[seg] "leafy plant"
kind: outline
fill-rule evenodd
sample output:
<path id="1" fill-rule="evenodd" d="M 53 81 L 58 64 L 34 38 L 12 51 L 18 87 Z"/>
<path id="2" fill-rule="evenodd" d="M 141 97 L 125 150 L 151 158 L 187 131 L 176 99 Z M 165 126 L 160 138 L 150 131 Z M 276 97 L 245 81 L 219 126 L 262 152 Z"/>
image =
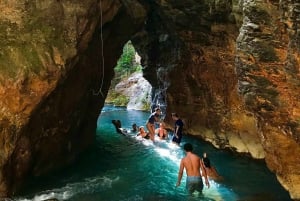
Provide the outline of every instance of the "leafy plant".
<path id="1" fill-rule="evenodd" d="M 124 95 L 120 94 L 115 100 L 114 98 L 114 105 L 117 106 L 127 106 L 128 102 L 129 102 L 129 98 Z"/>
<path id="2" fill-rule="evenodd" d="M 129 103 L 129 98 L 115 91 L 114 90 L 115 86 L 120 82 L 125 79 L 133 73 L 135 72 L 139 72 L 143 69 L 139 62 L 136 61 L 136 52 L 130 40 L 124 45 L 123 50 L 123 52 L 119 59 L 115 68 L 114 67 L 115 72 L 115 76 L 111 83 L 111 86 L 107 96 L 106 101 L 108 103 L 112 103 L 117 106 L 125 106 Z"/>
<path id="3" fill-rule="evenodd" d="M 112 83 L 112 87 L 113 87 L 119 82 L 126 77 L 135 72 L 141 71 L 142 68 L 140 64 L 136 62 L 135 58 L 136 52 L 130 40 L 124 45 L 123 52 L 123 53 L 119 59 L 115 68 L 115 77 Z"/>

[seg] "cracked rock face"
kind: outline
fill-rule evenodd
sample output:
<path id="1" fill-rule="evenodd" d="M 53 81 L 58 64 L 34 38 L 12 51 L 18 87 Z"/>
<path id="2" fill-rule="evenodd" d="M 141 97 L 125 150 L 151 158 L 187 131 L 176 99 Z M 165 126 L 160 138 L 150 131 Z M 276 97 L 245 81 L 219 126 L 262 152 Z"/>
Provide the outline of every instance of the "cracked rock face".
<path id="1" fill-rule="evenodd" d="M 163 101 L 166 97 L 167 112 L 166 121 L 173 125 L 169 113 L 177 111 L 185 122 L 186 133 L 192 134 L 209 141 L 219 148 L 228 148 L 241 152 L 248 153 L 255 158 L 264 158 L 269 168 L 276 173 L 278 179 L 285 188 L 289 190 L 292 199 L 299 199 L 300 179 L 299 171 L 300 166 L 299 127 L 299 65 L 299 4 L 293 1 L 278 2 L 274 1 L 262 2 L 264 1 L 204 1 L 200 3 L 196 1 L 155 1 L 150 4 L 150 12 L 145 29 L 132 39 L 143 59 L 144 75 L 154 88 L 162 90 L 153 94 L 160 96 Z"/>
<path id="2" fill-rule="evenodd" d="M 131 40 L 142 59 L 143 75 L 152 84 L 152 100 L 161 103 L 166 111 L 165 121 L 172 125 L 170 113 L 177 112 L 185 122 L 185 132 L 206 140 L 220 148 L 229 148 L 238 152 L 247 153 L 256 158 L 264 158 L 269 168 L 276 173 L 278 179 L 285 188 L 289 190 L 292 199 L 300 199 L 300 145 L 300 111 L 299 94 L 300 41 L 299 28 L 300 4 L 293 0 L 281 1 L 235 0 L 231 1 L 165 0 L 140 1 L 122 0 L 50 1 L 46 0 L 37 2 L 11 0 L 0 3 L 0 147 L 0 195 L 3 196 L 18 191 L 29 177 L 42 175 L 71 163 L 94 139 L 96 121 L 105 99 L 113 74 L 113 70 L 126 42 Z"/>
<path id="3" fill-rule="evenodd" d="M 1 1 L 0 26 L 1 30 L 0 39 L 0 130 L 0 196 L 6 196 L 18 191 L 22 186 L 28 177 L 43 175 L 72 163 L 79 153 L 86 148 L 93 142 L 96 128 L 96 121 L 103 105 L 113 74 L 113 68 L 121 53 L 122 47 L 139 28 L 145 20 L 146 12 L 140 4 L 129 2 L 122 4 L 117 0 L 99 1 L 95 0 L 81 1 L 32 1 Z M 127 12 L 128 7 L 135 8 L 136 12 L 132 13 Z"/>

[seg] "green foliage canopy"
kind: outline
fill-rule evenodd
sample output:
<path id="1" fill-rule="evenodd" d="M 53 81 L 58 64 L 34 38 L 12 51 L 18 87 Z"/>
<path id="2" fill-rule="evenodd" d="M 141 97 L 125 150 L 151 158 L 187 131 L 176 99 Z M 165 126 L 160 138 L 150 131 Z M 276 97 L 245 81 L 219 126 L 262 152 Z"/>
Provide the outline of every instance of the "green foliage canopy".
<path id="1" fill-rule="evenodd" d="M 118 79 L 118 78 L 121 79 L 128 76 L 133 73 L 139 71 L 141 71 L 141 67 L 139 63 L 136 63 L 135 58 L 136 51 L 135 50 L 131 42 L 132 41 L 130 41 L 126 43 L 123 49 L 123 53 L 118 61 L 116 66 L 115 69 L 115 78 Z"/>

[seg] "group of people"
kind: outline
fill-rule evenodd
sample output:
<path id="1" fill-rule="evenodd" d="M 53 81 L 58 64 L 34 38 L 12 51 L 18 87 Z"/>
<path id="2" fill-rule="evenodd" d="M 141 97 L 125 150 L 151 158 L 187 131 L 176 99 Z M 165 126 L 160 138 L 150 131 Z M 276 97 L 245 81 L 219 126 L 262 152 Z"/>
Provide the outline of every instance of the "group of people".
<path id="1" fill-rule="evenodd" d="M 157 135 L 161 140 L 169 138 L 168 137 L 168 132 L 166 128 L 165 129 L 165 124 L 160 118 L 161 113 L 161 109 L 160 108 L 156 108 L 153 113 L 151 113 L 146 123 L 147 132 L 143 125 L 138 127 L 135 122 L 132 126 L 131 132 L 137 132 L 137 136 L 141 136 L 143 138 L 152 140 L 154 143 L 155 139 L 155 135 Z M 172 142 L 177 143 L 175 144 L 179 145 L 182 139 L 183 131 L 183 127 L 184 123 L 183 122 L 179 117 L 177 113 L 173 113 L 171 114 L 172 118 L 175 122 L 174 131 L 173 129 L 174 134 L 172 140 Z M 112 120 L 117 132 L 123 135 L 127 135 L 128 133 L 127 129 L 122 128 L 121 121 L 119 120 Z M 159 122 L 159 126 L 160 127 L 156 128 L 155 124 Z"/>
<path id="2" fill-rule="evenodd" d="M 144 138 L 152 140 L 154 143 L 155 139 L 155 135 L 156 135 L 161 139 L 167 139 L 168 137 L 168 132 L 165 127 L 165 123 L 160 119 L 161 112 L 161 108 L 156 108 L 152 114 L 151 112 L 151 114 L 147 120 L 146 125 L 148 132 L 146 131 L 145 130 L 143 126 L 140 126 L 139 129 L 138 135 Z M 172 118 L 175 122 L 174 131 L 173 129 L 174 134 L 172 140 L 172 142 L 176 143 L 178 146 L 180 143 L 182 138 L 183 126 L 183 122 L 176 113 L 171 113 Z M 159 123 L 159 127 L 157 128 L 155 127 L 155 123 Z"/>
<path id="3" fill-rule="evenodd" d="M 204 177 L 206 186 L 209 188 L 210 186 L 208 178 L 214 179 L 214 180 L 222 178 L 217 172 L 215 168 L 211 164 L 208 158 L 206 153 L 203 154 L 203 158 L 201 158 L 197 155 L 193 153 L 193 147 L 190 143 L 186 143 L 183 147 L 186 153 L 185 157 L 181 159 L 176 186 L 180 185 L 184 169 L 187 175 L 186 184 L 186 188 L 191 195 L 195 191 L 202 192 L 204 186 L 203 184 L 202 177 Z M 166 130 L 164 122 L 160 120 L 161 110 L 157 107 L 147 120 L 146 125 L 148 132 L 145 129 L 143 125 L 139 127 L 135 124 L 132 125 L 132 132 L 137 132 L 137 136 L 141 136 L 143 138 L 152 140 L 154 143 L 155 135 L 156 135 L 161 139 L 168 139 L 168 131 Z M 179 117 L 177 113 L 172 113 L 171 115 L 174 122 L 174 126 L 172 142 L 180 145 L 182 139 L 183 125 L 183 121 Z M 112 123 L 115 125 L 117 132 L 124 134 L 128 132 L 121 127 L 121 122 L 118 120 L 112 120 Z M 159 123 L 159 127 L 155 129 L 155 123 Z"/>
<path id="4" fill-rule="evenodd" d="M 194 147 L 189 143 L 184 144 L 184 149 L 186 153 L 185 157 L 181 159 L 177 182 L 176 186 L 180 185 L 184 169 L 187 175 L 186 183 L 186 187 L 187 191 L 191 194 L 195 191 L 202 192 L 204 186 L 203 184 L 202 177 L 204 177 L 206 186 L 209 188 L 210 186 L 208 178 L 216 179 L 221 178 L 214 167 L 212 166 L 208 157 L 205 152 L 202 159 L 198 156 L 192 152 Z M 160 120 L 159 115 L 160 117 L 161 112 L 160 108 L 156 108 L 152 114 L 149 117 L 147 121 L 146 126 L 149 132 L 146 132 L 143 126 L 139 127 L 139 133 L 138 133 L 141 137 L 150 139 L 154 142 L 155 135 L 158 135 L 159 139 L 164 139 L 168 136 L 168 132 L 165 128 L 164 123 Z M 171 116 L 175 123 L 173 132 L 174 134 L 172 140 L 173 143 L 179 145 L 182 139 L 183 121 L 179 117 L 177 113 L 172 113 Z M 155 129 L 155 122 L 159 122 L 159 128 Z"/>

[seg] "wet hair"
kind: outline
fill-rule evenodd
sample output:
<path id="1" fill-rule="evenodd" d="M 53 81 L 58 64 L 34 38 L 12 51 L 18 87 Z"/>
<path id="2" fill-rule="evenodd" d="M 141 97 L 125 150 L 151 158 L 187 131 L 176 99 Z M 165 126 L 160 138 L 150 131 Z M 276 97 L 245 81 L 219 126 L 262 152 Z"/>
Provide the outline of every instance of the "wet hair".
<path id="1" fill-rule="evenodd" d="M 161 109 L 159 108 L 155 108 L 155 111 L 161 111 Z"/>
<path id="2" fill-rule="evenodd" d="M 172 116 L 178 117 L 178 114 L 176 113 L 171 113 L 171 117 Z"/>
<path id="3" fill-rule="evenodd" d="M 134 132 L 138 130 L 137 124 L 135 123 L 133 123 L 132 126 L 132 131 L 134 131 Z"/>
<path id="4" fill-rule="evenodd" d="M 192 144 L 188 143 L 187 142 L 184 146 L 184 150 L 187 152 L 189 152 L 193 151 L 193 147 Z"/>

